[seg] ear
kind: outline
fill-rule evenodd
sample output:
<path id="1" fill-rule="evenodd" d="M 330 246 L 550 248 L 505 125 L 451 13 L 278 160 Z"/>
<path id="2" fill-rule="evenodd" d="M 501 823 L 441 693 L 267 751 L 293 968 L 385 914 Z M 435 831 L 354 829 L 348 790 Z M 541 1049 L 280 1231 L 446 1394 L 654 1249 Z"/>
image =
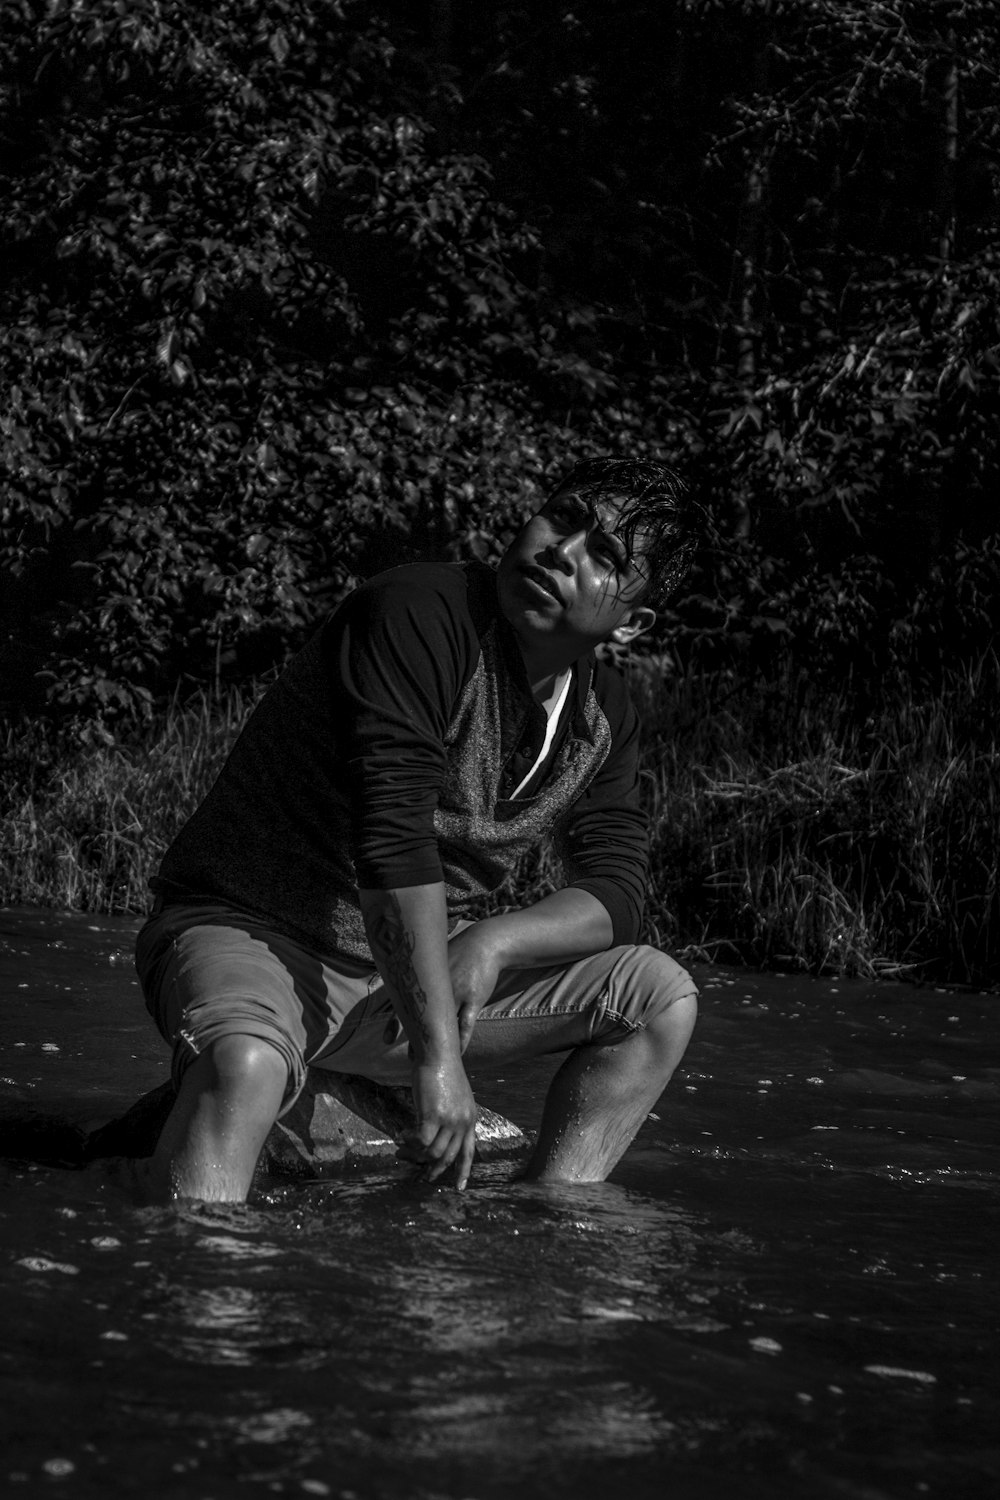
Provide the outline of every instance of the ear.
<path id="1" fill-rule="evenodd" d="M 648 632 L 656 622 L 656 613 L 651 607 L 638 605 L 610 632 L 609 640 L 616 644 L 624 646 L 629 644 L 642 634 Z"/>

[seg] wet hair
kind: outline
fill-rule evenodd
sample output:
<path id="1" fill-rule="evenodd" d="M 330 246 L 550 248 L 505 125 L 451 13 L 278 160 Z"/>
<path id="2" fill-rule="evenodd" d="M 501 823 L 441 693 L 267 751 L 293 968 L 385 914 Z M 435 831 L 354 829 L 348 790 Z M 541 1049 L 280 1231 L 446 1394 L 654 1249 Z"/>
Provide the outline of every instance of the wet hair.
<path id="1" fill-rule="evenodd" d="M 616 533 L 625 545 L 628 557 L 644 576 L 641 600 L 655 608 L 663 605 L 684 581 L 692 567 L 700 525 L 700 507 L 692 499 L 685 484 L 674 471 L 658 461 L 607 457 L 585 460 L 563 475 L 549 497 L 571 492 L 593 507 L 602 501 L 621 505 L 626 511 Z"/>

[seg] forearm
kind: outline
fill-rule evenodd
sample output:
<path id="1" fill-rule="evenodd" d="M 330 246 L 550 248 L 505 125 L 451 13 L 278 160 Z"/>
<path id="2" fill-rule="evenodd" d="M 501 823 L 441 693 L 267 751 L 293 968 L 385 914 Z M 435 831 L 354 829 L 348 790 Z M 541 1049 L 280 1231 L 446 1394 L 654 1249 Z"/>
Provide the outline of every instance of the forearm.
<path id="1" fill-rule="evenodd" d="M 611 918 L 604 904 L 589 892 L 570 887 L 555 892 L 530 906 L 500 914 L 481 923 L 497 956 L 500 968 L 525 968 L 537 966 L 566 964 L 605 950 L 613 944 L 614 932 Z"/>
<path id="2" fill-rule="evenodd" d="M 417 1125 L 404 1136 L 401 1149 L 406 1158 L 425 1167 L 432 1182 L 454 1163 L 458 1188 L 463 1190 L 469 1179 L 475 1147 L 476 1104 L 462 1064 L 455 1002 L 449 968 L 444 884 L 437 883 L 383 890 L 361 889 L 360 902 L 372 954 L 413 1050 L 412 1089 Z"/>
<path id="3" fill-rule="evenodd" d="M 419 1063 L 459 1055 L 458 1035 L 447 947 L 447 917 L 444 888 L 441 882 L 386 890 L 362 889 L 359 894 L 368 940 L 375 962 Z"/>

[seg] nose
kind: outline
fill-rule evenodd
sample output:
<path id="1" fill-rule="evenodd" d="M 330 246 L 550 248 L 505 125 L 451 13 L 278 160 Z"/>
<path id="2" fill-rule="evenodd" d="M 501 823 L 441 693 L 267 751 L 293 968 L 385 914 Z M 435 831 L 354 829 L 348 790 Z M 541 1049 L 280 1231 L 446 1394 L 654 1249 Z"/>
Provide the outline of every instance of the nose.
<path id="1" fill-rule="evenodd" d="M 563 571 L 568 573 L 572 571 L 575 553 L 578 549 L 582 540 L 585 541 L 585 533 L 582 529 L 553 539 L 549 549 L 554 562 Z"/>

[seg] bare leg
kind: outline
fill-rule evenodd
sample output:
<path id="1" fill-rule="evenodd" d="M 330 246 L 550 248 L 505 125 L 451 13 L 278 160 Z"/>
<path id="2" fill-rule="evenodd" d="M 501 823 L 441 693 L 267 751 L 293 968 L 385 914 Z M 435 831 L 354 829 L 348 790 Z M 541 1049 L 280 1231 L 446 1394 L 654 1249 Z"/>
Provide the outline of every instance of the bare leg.
<path id="1" fill-rule="evenodd" d="M 524 1175 L 528 1180 L 582 1182 L 603 1181 L 626 1150 L 682 1058 L 695 1023 L 698 1003 L 694 994 L 683 995 L 654 1018 L 645 1029 L 617 1043 L 603 1046 L 586 1045 L 575 1048 L 554 1078 L 547 1097 L 536 1147 Z"/>
<path id="2" fill-rule="evenodd" d="M 230 1035 L 213 1042 L 187 1069 L 175 1104 L 160 1137 L 148 1176 L 148 1192 L 153 1202 L 168 1202 L 181 1196 L 216 1201 L 244 1201 L 247 1195 L 260 1152 L 281 1106 L 289 1074 L 282 1055 L 266 1041 L 251 1036 Z"/>

